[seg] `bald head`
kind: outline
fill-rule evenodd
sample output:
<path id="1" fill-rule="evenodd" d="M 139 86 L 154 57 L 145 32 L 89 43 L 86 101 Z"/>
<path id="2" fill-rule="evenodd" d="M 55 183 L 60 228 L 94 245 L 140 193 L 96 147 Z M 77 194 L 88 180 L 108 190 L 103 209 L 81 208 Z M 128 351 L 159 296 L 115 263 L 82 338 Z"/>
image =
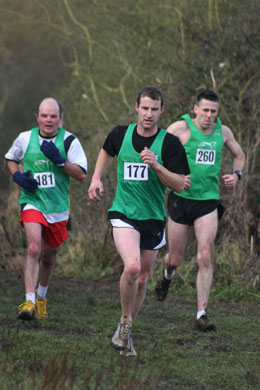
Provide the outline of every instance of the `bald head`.
<path id="1" fill-rule="evenodd" d="M 36 115 L 37 121 L 39 125 L 40 130 L 40 134 L 44 137 L 55 137 L 58 132 L 62 118 L 62 110 L 61 106 L 56 99 L 49 97 L 42 100 L 37 109 L 37 113 Z"/>
<path id="2" fill-rule="evenodd" d="M 38 115 L 40 107 L 42 103 L 52 104 L 53 102 L 54 106 L 56 102 L 57 107 L 58 105 L 59 113 L 59 114 L 61 118 L 63 114 L 63 110 L 61 105 L 56 99 L 51 97 L 48 97 L 44 99 L 38 104 L 36 111 L 37 115 Z"/>

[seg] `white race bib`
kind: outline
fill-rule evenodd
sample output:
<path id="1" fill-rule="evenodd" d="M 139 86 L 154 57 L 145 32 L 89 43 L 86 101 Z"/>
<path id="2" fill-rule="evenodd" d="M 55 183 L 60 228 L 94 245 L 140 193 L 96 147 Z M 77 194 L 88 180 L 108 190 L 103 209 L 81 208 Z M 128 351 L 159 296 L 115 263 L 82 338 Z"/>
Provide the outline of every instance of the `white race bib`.
<path id="1" fill-rule="evenodd" d="M 216 150 L 199 149 L 197 149 L 196 158 L 196 164 L 201 164 L 214 165 L 215 163 Z"/>
<path id="2" fill-rule="evenodd" d="M 148 179 L 148 164 L 142 163 L 132 163 L 124 162 L 124 179 L 127 180 L 147 181 Z"/>
<path id="3" fill-rule="evenodd" d="M 38 188 L 48 188 L 55 187 L 55 177 L 54 173 L 50 172 L 42 172 L 40 173 L 34 173 L 34 179 L 37 180 L 38 184 Z"/>

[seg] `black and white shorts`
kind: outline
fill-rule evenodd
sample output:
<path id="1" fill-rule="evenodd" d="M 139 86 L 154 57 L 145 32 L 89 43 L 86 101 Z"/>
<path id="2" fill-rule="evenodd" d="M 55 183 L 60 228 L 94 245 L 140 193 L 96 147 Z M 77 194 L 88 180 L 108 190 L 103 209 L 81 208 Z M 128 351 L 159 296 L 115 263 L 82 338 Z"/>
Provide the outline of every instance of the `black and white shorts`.
<path id="1" fill-rule="evenodd" d="M 216 209 L 218 209 L 218 219 L 220 219 L 224 212 L 224 208 L 222 204 L 221 204 L 219 200 L 195 200 L 191 199 L 183 198 L 177 195 L 172 192 L 169 193 L 167 206 L 168 208 L 168 213 L 170 217 L 174 222 L 187 225 L 193 225 L 195 220 L 205 215 L 210 213 Z"/>
<path id="2" fill-rule="evenodd" d="M 165 231 L 165 222 L 158 220 L 150 220 L 144 221 L 146 220 L 138 221 L 140 220 L 127 219 L 125 216 L 123 219 L 119 218 L 109 218 L 110 224 L 111 222 L 112 227 L 121 228 L 131 228 L 137 230 L 140 234 L 140 249 L 147 250 L 158 250 L 166 244 Z"/>

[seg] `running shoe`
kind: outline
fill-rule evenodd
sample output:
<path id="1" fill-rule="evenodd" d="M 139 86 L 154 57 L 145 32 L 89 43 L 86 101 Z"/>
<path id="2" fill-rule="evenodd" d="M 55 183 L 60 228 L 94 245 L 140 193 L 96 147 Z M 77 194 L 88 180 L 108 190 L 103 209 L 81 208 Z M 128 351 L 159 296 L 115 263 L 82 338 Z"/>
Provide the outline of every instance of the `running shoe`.
<path id="1" fill-rule="evenodd" d="M 160 301 L 164 301 L 166 298 L 168 293 L 170 282 L 171 284 L 171 280 L 165 278 L 164 275 L 162 277 L 157 283 L 155 287 L 155 295 L 157 300 Z"/>
<path id="2" fill-rule="evenodd" d="M 127 346 L 131 331 L 132 327 L 132 324 L 130 323 L 119 323 L 117 328 L 112 337 L 111 342 L 112 347 L 119 350 L 123 350 L 128 347 Z"/>
<path id="3" fill-rule="evenodd" d="M 47 314 L 47 299 L 40 299 L 36 298 L 36 313 L 35 315 L 37 319 L 47 319 L 48 315 Z"/>
<path id="4" fill-rule="evenodd" d="M 18 306 L 18 313 L 17 317 L 18 319 L 30 321 L 34 319 L 35 318 L 36 310 L 35 306 L 31 300 L 29 300 Z"/>
<path id="5" fill-rule="evenodd" d="M 125 357 L 132 356 L 136 357 L 137 355 L 137 353 L 134 348 L 132 339 L 130 336 L 128 340 L 127 347 L 125 349 L 120 351 L 120 355 L 125 356 Z"/>
<path id="6" fill-rule="evenodd" d="M 198 330 L 205 332 L 212 331 L 216 331 L 216 327 L 214 323 L 208 319 L 209 318 L 205 315 L 202 315 L 196 322 L 196 326 Z"/>

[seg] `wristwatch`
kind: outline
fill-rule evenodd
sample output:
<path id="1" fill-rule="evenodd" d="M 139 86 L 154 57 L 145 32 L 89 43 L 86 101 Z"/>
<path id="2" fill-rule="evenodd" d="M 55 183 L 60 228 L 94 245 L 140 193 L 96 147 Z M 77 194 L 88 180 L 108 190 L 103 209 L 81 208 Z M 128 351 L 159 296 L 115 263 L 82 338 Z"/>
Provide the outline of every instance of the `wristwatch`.
<path id="1" fill-rule="evenodd" d="M 234 173 L 238 176 L 238 180 L 241 180 L 242 176 L 242 171 L 238 170 L 234 171 Z"/>

